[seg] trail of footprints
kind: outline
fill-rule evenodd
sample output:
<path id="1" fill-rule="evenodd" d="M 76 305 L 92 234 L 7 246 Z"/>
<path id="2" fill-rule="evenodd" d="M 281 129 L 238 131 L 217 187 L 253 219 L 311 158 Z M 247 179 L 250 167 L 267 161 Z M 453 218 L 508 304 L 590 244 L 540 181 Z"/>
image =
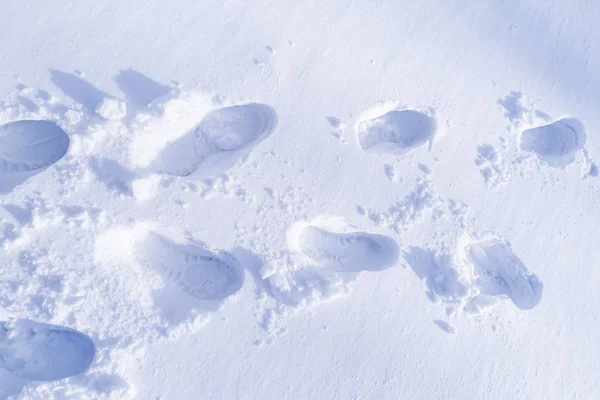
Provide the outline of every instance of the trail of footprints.
<path id="1" fill-rule="evenodd" d="M 510 299 L 518 309 L 531 310 L 541 301 L 543 284 L 513 252 L 509 244 L 501 238 L 493 236 L 481 239 L 468 239 L 457 243 L 458 260 L 451 261 L 430 251 L 413 247 L 402 254 L 416 274 L 426 282 L 428 294 L 450 306 L 472 313 L 478 313 L 503 299 Z M 397 265 L 401 254 L 397 244 L 391 237 L 360 231 L 342 224 L 330 224 L 316 220 L 297 224 L 288 231 L 288 245 L 299 261 L 290 268 L 281 268 L 263 277 L 270 286 L 271 293 L 281 301 L 294 306 L 307 298 L 326 298 L 365 271 L 380 271 Z M 275 131 L 278 120 L 276 111 L 266 104 L 247 103 L 213 109 L 207 113 L 194 128 L 162 149 L 150 167 L 151 171 L 193 179 L 215 175 L 226 171 Z M 230 253 L 211 249 L 204 244 L 188 240 L 177 240 L 157 232 L 148 232 L 144 239 L 138 242 L 135 251 L 137 263 L 155 271 L 196 301 L 219 304 L 238 292 L 244 283 L 244 265 Z M 0 323 L 0 366 L 22 379 L 45 381 L 62 379 L 84 372 L 94 360 L 96 350 L 93 341 L 84 334 L 71 329 L 24 320 L 13 320 Z M 0 192 L 7 193 L 59 161 L 69 150 L 70 136 L 54 122 L 39 120 L 22 120 L 0 125 Z M 366 152 L 400 155 L 413 151 L 435 139 L 438 123 L 431 113 L 399 108 L 362 118 L 356 126 L 356 137 L 359 147 Z M 585 127 L 575 118 L 563 118 L 524 129 L 519 132 L 519 150 L 534 155 L 542 162 L 552 167 L 563 167 L 572 163 L 577 152 L 583 149 L 586 141 Z M 502 159 L 492 145 L 481 145 L 476 162 L 488 184 L 492 186 L 504 181 Z M 522 121 L 528 111 L 519 103 L 520 96 L 508 97 L 501 102 L 511 122 Z M 437 319 L 436 324 L 450 334 L 455 328 Z"/>

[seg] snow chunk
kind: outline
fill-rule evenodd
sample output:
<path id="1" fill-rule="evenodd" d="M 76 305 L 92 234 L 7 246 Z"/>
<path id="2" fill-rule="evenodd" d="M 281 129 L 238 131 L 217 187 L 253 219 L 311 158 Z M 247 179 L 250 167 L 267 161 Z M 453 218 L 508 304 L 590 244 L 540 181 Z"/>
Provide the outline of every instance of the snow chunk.
<path id="1" fill-rule="evenodd" d="M 126 103 L 118 99 L 106 97 L 96 108 L 95 111 L 101 116 L 109 120 L 117 120 L 123 118 L 126 114 Z"/>

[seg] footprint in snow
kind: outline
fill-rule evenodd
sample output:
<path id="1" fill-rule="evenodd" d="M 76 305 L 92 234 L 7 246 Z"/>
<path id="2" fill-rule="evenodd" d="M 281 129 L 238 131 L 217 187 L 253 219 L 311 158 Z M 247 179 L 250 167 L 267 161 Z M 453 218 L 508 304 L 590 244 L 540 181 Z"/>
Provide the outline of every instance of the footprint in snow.
<path id="1" fill-rule="evenodd" d="M 314 226 L 308 225 L 301 230 L 297 239 L 298 249 L 305 255 L 321 266 L 333 268 L 338 271 L 376 271 L 388 268 L 396 264 L 399 256 L 399 249 L 395 241 L 385 236 L 363 232 L 341 233 L 333 232 Z"/>
<path id="2" fill-rule="evenodd" d="M 19 378 L 34 381 L 52 381 L 66 378 L 85 372 L 94 359 L 96 350 L 93 341 L 87 336 L 77 331 L 64 327 L 40 323 L 28 320 L 16 320 L 7 322 L 0 322 L 0 366 Z"/>
<path id="3" fill-rule="evenodd" d="M 243 275 L 235 259 L 225 252 L 214 253 L 201 244 L 191 242 L 185 243 L 179 243 L 152 231 L 145 240 L 138 244 L 138 257 L 143 264 L 159 272 L 166 278 L 188 294 L 200 300 L 211 301 L 221 301 L 234 294 L 241 288 L 243 281 Z"/>
<path id="4" fill-rule="evenodd" d="M 278 267 L 262 275 L 269 288 L 269 292 L 280 301 L 291 306 L 310 306 L 349 293 L 348 283 L 358 278 L 362 271 L 378 271 L 395 266 L 399 256 L 399 246 L 389 237 L 357 231 L 343 219 L 331 217 L 320 217 L 308 223 L 303 221 L 293 224 L 286 233 L 286 240 L 291 253 L 289 258 L 283 263 L 278 263 Z"/>
<path id="5" fill-rule="evenodd" d="M 469 308 L 476 310 L 492 303 L 494 298 L 507 296 L 519 308 L 525 310 L 533 309 L 541 300 L 543 285 L 540 279 L 534 274 L 530 273 L 525 265 L 513 252 L 509 244 L 501 239 L 493 237 L 477 241 L 472 241 L 466 244 L 463 249 L 466 260 L 472 267 L 473 278 L 471 284 L 478 289 L 478 295 L 471 299 Z"/>
<path id="6" fill-rule="evenodd" d="M 524 130 L 521 135 L 520 140 L 520 148 L 524 151 L 533 153 L 543 162 L 553 167 L 564 167 L 572 163 L 575 159 L 575 155 L 577 151 L 583 149 L 586 139 L 585 129 L 581 121 L 573 118 L 563 118 L 548 124 Z"/>
<path id="7" fill-rule="evenodd" d="M 408 109 L 406 110 L 393 110 L 374 118 L 364 120 L 359 123 L 357 135 L 359 144 L 363 150 L 383 154 L 403 155 L 427 143 L 432 143 L 436 128 L 436 122 L 432 117 L 424 113 Z"/>
<path id="8" fill-rule="evenodd" d="M 276 112 L 268 105 L 256 103 L 247 104 L 225 107 L 209 112 L 196 127 L 179 140 L 167 146 L 157 158 L 157 169 L 166 173 L 177 176 L 191 176 L 198 178 L 213 176 L 226 171 L 252 150 L 260 142 L 273 133 L 278 121 Z"/>
<path id="9" fill-rule="evenodd" d="M 61 159 L 67 152 L 70 141 L 69 136 L 57 125 L 53 122 L 41 120 L 22 120 L 0 125 L 0 193 L 5 194 L 35 175 L 41 172 Z"/>

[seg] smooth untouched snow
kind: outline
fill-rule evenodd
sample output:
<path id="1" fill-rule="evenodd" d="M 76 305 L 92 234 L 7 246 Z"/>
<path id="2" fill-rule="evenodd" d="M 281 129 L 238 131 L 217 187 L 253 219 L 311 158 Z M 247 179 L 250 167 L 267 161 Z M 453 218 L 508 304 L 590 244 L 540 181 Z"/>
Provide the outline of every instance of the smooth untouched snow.
<path id="1" fill-rule="evenodd" d="M 600 219 L 597 140 L 600 55 L 597 50 L 599 3 L 580 0 L 568 4 L 542 0 L 458 2 L 361 1 L 177 0 L 171 2 L 102 0 L 53 2 L 9 0 L 0 14 L 0 264 L 0 398 L 14 399 L 539 399 L 593 399 L 600 388 L 599 334 L 597 224 Z"/>

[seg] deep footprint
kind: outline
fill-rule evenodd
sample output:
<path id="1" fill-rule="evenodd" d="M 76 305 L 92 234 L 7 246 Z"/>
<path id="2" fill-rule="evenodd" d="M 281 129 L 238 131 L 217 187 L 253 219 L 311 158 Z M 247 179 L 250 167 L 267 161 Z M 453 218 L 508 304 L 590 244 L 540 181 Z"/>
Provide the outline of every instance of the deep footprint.
<path id="1" fill-rule="evenodd" d="M 23 120 L 8 123 L 0 127 L 0 193 L 7 193 L 34 175 L 41 172 L 58 161 L 67 153 L 70 141 L 69 137 L 59 126 L 52 122 L 40 120 Z"/>
<path id="2" fill-rule="evenodd" d="M 395 241 L 385 236 L 361 232 L 349 233 L 336 233 L 312 226 L 306 226 L 300 233 L 298 239 L 299 249 L 306 255 L 323 266 L 332 266 L 339 270 L 346 271 L 376 271 L 388 268 L 396 264 L 399 256 L 399 249 Z"/>
<path id="3" fill-rule="evenodd" d="M 167 278 L 188 294 L 200 300 L 210 300 L 221 301 L 235 293 L 242 287 L 243 279 L 236 262 L 233 258 L 224 253 L 217 255 L 195 244 L 182 244 L 176 243 L 157 233 L 150 233 L 145 241 L 140 244 L 139 253 L 142 263 L 160 272 Z"/>
<path id="4" fill-rule="evenodd" d="M 247 104 L 221 108 L 208 113 L 202 120 L 199 125 L 179 140 L 168 146 L 158 157 L 158 169 L 175 176 L 186 176 L 205 177 L 215 175 L 226 171 L 247 154 L 258 144 L 274 132 L 277 122 L 277 114 L 269 105 L 256 103 Z"/>
<path id="5" fill-rule="evenodd" d="M 0 366 L 21 379 L 40 381 L 50 381 L 63 379 L 85 372 L 94 359 L 96 350 L 93 341 L 87 336 L 69 328 L 40 323 L 28 320 L 19 320 L 10 323 L 0 322 Z"/>
<path id="6" fill-rule="evenodd" d="M 566 118 L 555 121 L 549 124 L 525 130 L 521 135 L 520 143 L 520 147 L 523 151 L 535 153 L 540 160 L 554 167 L 563 167 L 573 162 L 575 153 L 584 147 L 586 140 L 585 128 L 579 120 L 572 118 Z"/>
<path id="7" fill-rule="evenodd" d="M 423 113 L 412 110 L 394 110 L 376 118 L 363 121 L 358 125 L 358 140 L 360 145 L 363 150 L 384 154 L 394 154 L 399 155 L 404 154 L 421 146 L 433 140 L 436 128 L 435 120 L 431 117 Z"/>
<path id="8" fill-rule="evenodd" d="M 473 266 L 475 277 L 473 284 L 480 290 L 480 296 L 488 297 L 505 296 L 509 297 L 518 308 L 525 310 L 533 309 L 541 300 L 543 285 L 541 281 L 535 274 L 531 274 L 523 263 L 513 252 L 509 245 L 501 239 L 492 238 L 467 244 L 464 250 L 468 262 Z M 475 304 L 479 301 L 476 297 Z"/>

